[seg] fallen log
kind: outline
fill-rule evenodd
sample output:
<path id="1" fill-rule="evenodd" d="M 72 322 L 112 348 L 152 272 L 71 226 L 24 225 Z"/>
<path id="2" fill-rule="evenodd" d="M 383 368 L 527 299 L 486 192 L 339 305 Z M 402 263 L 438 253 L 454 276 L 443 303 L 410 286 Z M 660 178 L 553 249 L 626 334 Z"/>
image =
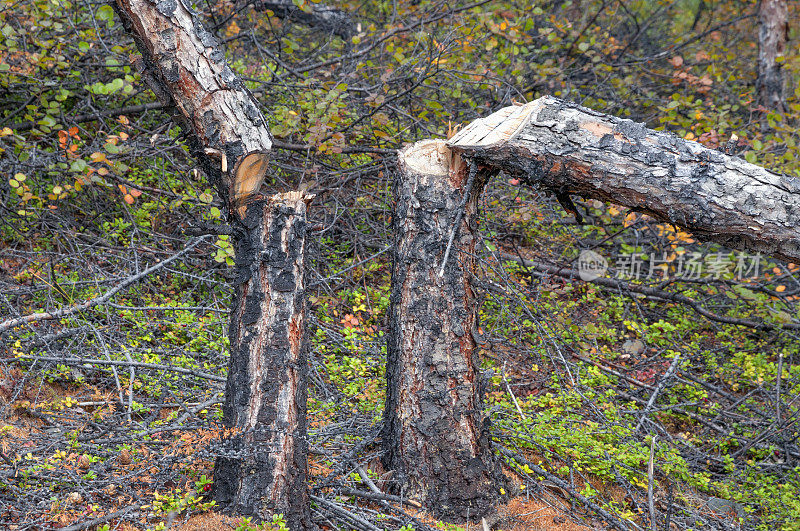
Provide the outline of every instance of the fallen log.
<path id="1" fill-rule="evenodd" d="M 762 253 L 791 262 L 800 262 L 800 179 L 775 173 L 740 159 L 664 132 L 649 129 L 643 124 L 607 115 L 551 97 L 544 97 L 524 105 L 504 108 L 485 118 L 474 121 L 447 142 L 449 148 L 467 158 L 519 177 L 524 182 L 543 186 L 562 198 L 572 194 L 611 202 L 625 206 L 686 229 L 699 239 L 717 242 L 731 248 Z"/>
<path id="2" fill-rule="evenodd" d="M 356 33 L 356 26 L 347 12 L 322 4 L 311 2 L 306 2 L 300 7 L 291 0 L 257 0 L 253 5 L 258 10 L 270 10 L 277 16 L 308 25 L 321 31 L 331 33 L 347 40 Z"/>

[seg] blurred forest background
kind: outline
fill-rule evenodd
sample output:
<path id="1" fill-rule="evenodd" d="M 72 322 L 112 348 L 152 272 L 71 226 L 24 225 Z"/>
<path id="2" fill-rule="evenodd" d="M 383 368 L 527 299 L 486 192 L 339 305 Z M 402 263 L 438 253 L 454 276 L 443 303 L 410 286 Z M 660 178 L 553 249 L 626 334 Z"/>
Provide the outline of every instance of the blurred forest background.
<path id="1" fill-rule="evenodd" d="M 138 52 L 109 5 L 102 1 L 3 0 L 0 17 L 0 321 L 43 311 L 63 313 L 0 331 L 0 527 L 7 529 L 257 529 L 253 522 L 217 515 L 207 494 L 216 448 L 225 375 L 233 251 L 220 203 L 191 158 L 182 132 L 146 87 L 131 59 Z M 756 87 L 759 23 L 757 2 L 740 0 L 618 0 L 441 2 L 418 0 L 330 2 L 341 18 L 333 25 L 307 23 L 319 3 L 220 0 L 192 5 L 223 43 L 229 63 L 256 97 L 276 139 L 264 193 L 305 187 L 317 195 L 309 210 L 308 270 L 311 382 L 309 405 L 310 483 L 317 523 L 326 529 L 466 529 L 438 522 L 412 507 L 364 497 L 365 473 L 383 489 L 378 440 L 385 392 L 385 318 L 389 300 L 391 184 L 396 172 L 396 149 L 422 138 L 445 138 L 459 126 L 503 107 L 549 94 L 718 148 L 736 134 L 739 156 L 776 171 L 800 177 L 800 63 L 797 2 L 789 2 L 789 42 L 779 62 L 787 83 L 784 110 L 761 106 Z M 576 200 L 582 223 L 549 196 L 501 174 L 490 181 L 481 199 L 481 239 L 475 285 L 481 297 L 482 358 L 494 447 L 513 486 L 501 508 L 497 529 L 800 529 L 800 340 L 800 265 L 747 256 L 748 271 L 735 270 L 743 255 L 609 203 Z M 586 283 L 575 277 L 576 259 L 583 248 L 608 258 L 613 286 Z M 694 279 L 666 278 L 689 255 L 707 265 Z M 624 256 L 642 259 L 642 275 L 623 275 Z M 282 529 L 278 516 L 261 529 Z"/>

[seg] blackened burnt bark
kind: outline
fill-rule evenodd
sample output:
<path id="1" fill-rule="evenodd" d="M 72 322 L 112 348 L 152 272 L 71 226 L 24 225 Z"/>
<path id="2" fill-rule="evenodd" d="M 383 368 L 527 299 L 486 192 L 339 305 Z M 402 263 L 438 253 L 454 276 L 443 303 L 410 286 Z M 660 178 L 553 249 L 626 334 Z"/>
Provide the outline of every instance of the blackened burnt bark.
<path id="1" fill-rule="evenodd" d="M 388 387 L 383 438 L 385 449 L 385 466 L 395 471 L 407 495 L 420 499 L 434 515 L 454 521 L 479 518 L 491 512 L 502 485 L 499 466 L 491 452 L 487 418 L 483 415 L 477 346 L 474 334 L 477 328 L 478 309 L 469 280 L 473 267 L 478 198 L 485 182 L 485 173 L 478 173 L 442 277 L 439 271 L 463 195 L 468 173 L 466 165 L 457 157 L 452 157 L 442 141 L 417 142 L 399 154 L 399 175 L 395 182 L 394 235 L 387 373 Z"/>
<path id="2" fill-rule="evenodd" d="M 232 223 L 237 262 L 237 285 L 230 326 L 231 353 L 223 418 L 232 435 L 233 452 L 219 458 L 215 468 L 215 496 L 220 505 L 231 512 L 251 514 L 262 520 L 277 512 L 284 513 L 291 529 L 313 529 L 310 518 L 306 480 L 306 367 L 304 339 L 305 324 L 303 278 L 306 197 L 299 193 L 279 195 L 266 202 L 251 203 L 263 181 L 272 140 L 267 124 L 252 95 L 226 63 L 216 38 L 204 28 L 188 3 L 171 0 L 116 0 L 115 6 L 127 30 L 132 33 L 142 56 L 142 74 L 160 100 L 175 110 L 174 118 L 187 133 L 193 154 L 224 201 Z"/>
<path id="3" fill-rule="evenodd" d="M 518 175 L 523 181 L 541 186 L 565 197 L 571 194 L 620 204 L 684 228 L 700 239 L 714 241 L 735 249 L 763 253 L 792 262 L 800 262 L 800 179 L 771 172 L 763 168 L 665 132 L 650 130 L 643 124 L 607 115 L 551 97 L 544 97 L 522 106 L 507 107 L 483 119 L 474 121 L 448 141 L 448 145 L 456 152 L 499 170 Z"/>
<path id="4" fill-rule="evenodd" d="M 218 458 L 214 475 L 215 498 L 222 507 L 237 514 L 251 514 L 263 520 L 275 513 L 284 513 L 290 529 L 311 529 L 306 479 L 307 457 L 306 421 L 307 373 L 305 330 L 305 302 L 303 274 L 307 197 L 298 191 L 273 196 L 270 200 L 252 204 L 243 223 L 247 236 L 237 240 L 236 301 L 230 325 L 231 354 L 222 422 L 230 431 L 231 455 Z"/>

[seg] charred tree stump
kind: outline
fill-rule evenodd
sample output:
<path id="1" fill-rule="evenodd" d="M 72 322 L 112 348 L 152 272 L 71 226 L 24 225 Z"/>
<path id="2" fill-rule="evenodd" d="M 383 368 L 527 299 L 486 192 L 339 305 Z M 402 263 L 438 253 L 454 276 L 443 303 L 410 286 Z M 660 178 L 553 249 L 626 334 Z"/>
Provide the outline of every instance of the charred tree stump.
<path id="1" fill-rule="evenodd" d="M 222 422 L 233 433 L 232 457 L 218 457 L 214 473 L 215 498 L 221 506 L 237 514 L 253 514 L 261 521 L 276 513 L 283 513 L 290 529 L 312 529 L 306 480 L 307 458 L 306 422 L 307 370 L 305 331 L 305 300 L 303 278 L 307 196 L 300 192 L 288 192 L 251 206 L 243 223 L 248 233 L 237 241 L 236 300 L 230 326 L 231 353 Z"/>
<path id="2" fill-rule="evenodd" d="M 775 173 L 750 163 L 667 133 L 650 130 L 643 124 L 602 114 L 552 97 L 544 97 L 522 106 L 507 107 L 485 118 L 474 121 L 447 142 L 451 149 L 482 164 L 519 176 L 522 181 L 540 186 L 569 203 L 569 194 L 607 201 L 626 206 L 688 230 L 698 239 L 714 241 L 735 249 L 763 253 L 791 262 L 800 262 L 800 179 Z"/>
<path id="3" fill-rule="evenodd" d="M 215 468 L 215 496 L 220 505 L 231 512 L 255 515 L 259 520 L 283 512 L 291 530 L 313 529 L 310 518 L 306 480 L 306 366 L 304 338 L 305 325 L 303 279 L 306 197 L 298 192 L 275 196 L 269 201 L 252 202 L 263 182 L 273 138 L 253 96 L 227 64 L 217 39 L 203 27 L 188 3 L 175 1 L 116 0 L 115 7 L 127 30 L 132 34 L 142 57 L 138 64 L 143 77 L 163 104 L 176 112 L 173 117 L 188 135 L 191 151 L 223 200 L 232 229 L 237 261 L 237 285 L 230 326 L 231 355 L 224 408 L 224 423 L 233 434 L 234 452 L 220 457 Z"/>
<path id="4" fill-rule="evenodd" d="M 460 157 L 452 157 L 442 141 L 427 140 L 417 143 L 399 153 L 399 176 L 395 182 L 394 236 L 387 374 L 388 385 L 383 441 L 385 448 L 384 465 L 395 472 L 407 495 L 421 499 L 427 509 L 439 517 L 454 521 L 479 518 L 491 512 L 502 485 L 502 475 L 490 448 L 488 421 L 483 413 L 476 338 L 478 312 L 469 279 L 473 266 L 478 198 L 487 178 L 483 171 L 476 174 L 443 274 L 439 274 L 467 186 L 470 171 Z"/>

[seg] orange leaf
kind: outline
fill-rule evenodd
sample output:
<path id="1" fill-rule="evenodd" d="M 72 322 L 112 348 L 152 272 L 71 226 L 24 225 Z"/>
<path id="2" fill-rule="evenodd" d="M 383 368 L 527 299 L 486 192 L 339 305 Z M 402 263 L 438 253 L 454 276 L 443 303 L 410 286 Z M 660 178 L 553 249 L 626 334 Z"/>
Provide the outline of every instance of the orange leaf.
<path id="1" fill-rule="evenodd" d="M 775 291 L 779 293 L 785 291 L 786 287 L 784 285 L 780 285 L 776 287 Z"/>
<path id="2" fill-rule="evenodd" d="M 131 188 L 129 191 L 129 194 L 135 198 L 139 197 L 142 193 L 140 190 Z"/>
<path id="3" fill-rule="evenodd" d="M 78 128 L 75 126 L 71 127 L 70 127 L 68 131 L 70 135 L 70 136 L 77 137 L 78 135 Z"/>
<path id="4" fill-rule="evenodd" d="M 125 194 L 124 199 L 124 200 L 127 204 L 132 205 L 135 201 L 134 197 L 129 194 Z"/>

